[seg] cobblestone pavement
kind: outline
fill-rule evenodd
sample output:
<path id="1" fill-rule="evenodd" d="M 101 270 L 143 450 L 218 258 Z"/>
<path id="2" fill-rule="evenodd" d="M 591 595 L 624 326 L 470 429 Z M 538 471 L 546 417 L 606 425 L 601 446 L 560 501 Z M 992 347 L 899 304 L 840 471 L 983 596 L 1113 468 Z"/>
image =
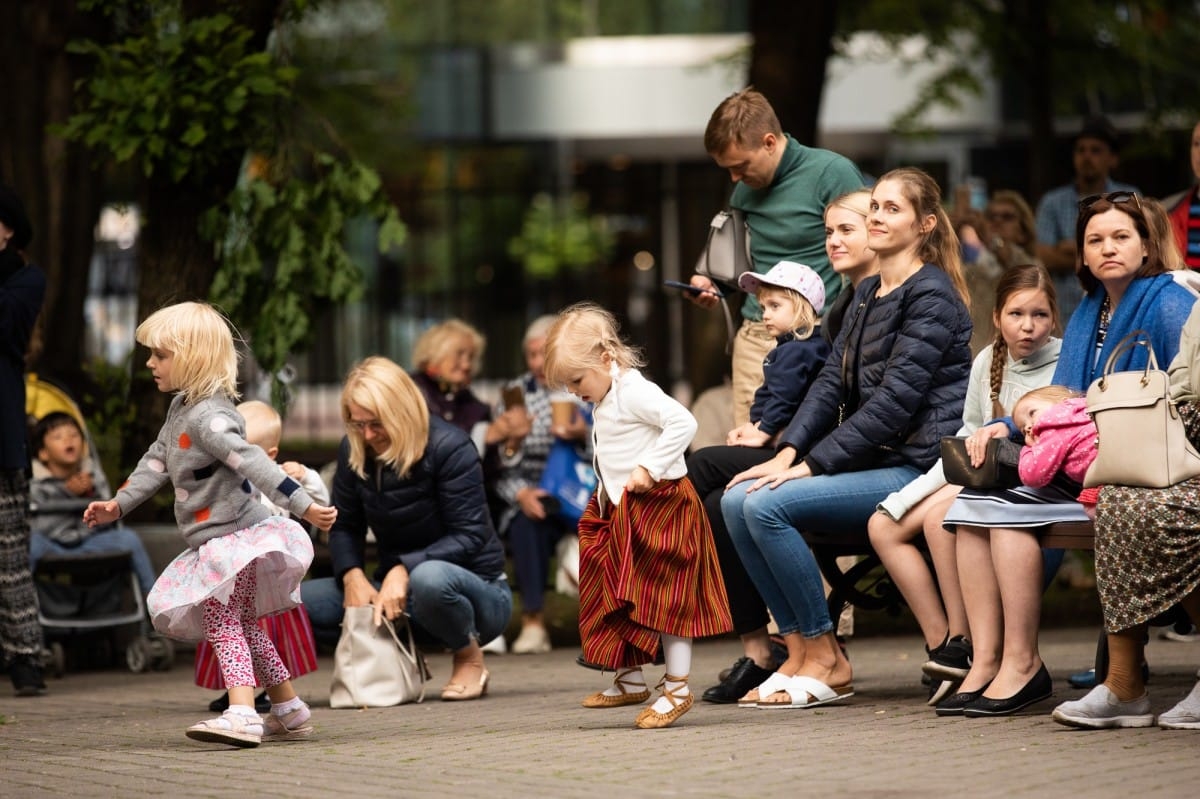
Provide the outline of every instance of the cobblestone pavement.
<path id="1" fill-rule="evenodd" d="M 631 727 L 638 708 L 587 710 L 578 702 L 612 679 L 574 665 L 575 650 L 556 650 L 548 655 L 488 657 L 492 689 L 483 701 L 444 704 L 435 697 L 449 672 L 449 655 L 431 655 L 433 699 L 418 705 L 368 710 L 330 710 L 327 704 L 331 663 L 324 657 L 319 671 L 297 680 L 297 687 L 314 706 L 318 735 L 309 741 L 238 750 L 188 740 L 182 730 L 203 717 L 213 693 L 192 686 L 190 658 L 184 653 L 170 672 L 135 674 L 116 670 L 75 673 L 49 681 L 50 694 L 29 700 L 0 696 L 0 794 L 9 797 L 71 796 L 440 797 L 783 797 L 812 795 L 906 797 L 1195 796 L 1200 782 L 1200 732 L 1160 730 L 1076 731 L 1057 725 L 1048 716 L 1055 702 L 1083 694 L 1067 685 L 1066 675 L 1090 663 L 1098 631 L 1084 628 L 1043 632 L 1042 653 L 1055 679 L 1056 698 L 1016 717 L 997 719 L 941 719 L 925 706 L 918 673 L 923 651 L 916 637 L 872 637 L 850 641 L 857 695 L 843 704 L 805 711 L 765 711 L 699 703 L 674 727 L 653 732 Z M 1153 710 L 1162 713 L 1191 689 L 1200 660 L 1200 644 L 1155 640 L 1149 645 Z M 694 657 L 693 688 L 701 690 L 741 653 L 734 640 L 699 643 Z M 646 672 L 656 682 L 661 667 Z"/>

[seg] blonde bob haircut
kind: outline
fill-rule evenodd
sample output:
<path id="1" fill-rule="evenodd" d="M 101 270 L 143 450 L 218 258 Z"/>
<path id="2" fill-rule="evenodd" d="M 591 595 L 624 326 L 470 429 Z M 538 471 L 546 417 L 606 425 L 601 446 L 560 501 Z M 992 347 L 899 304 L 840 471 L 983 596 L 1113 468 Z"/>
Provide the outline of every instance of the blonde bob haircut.
<path id="1" fill-rule="evenodd" d="M 451 355 L 464 339 L 472 350 L 470 374 L 473 378 L 481 368 L 486 339 L 475 327 L 457 318 L 452 318 L 432 326 L 419 337 L 414 346 L 413 357 L 415 370 L 428 373 L 428 368 L 439 363 Z"/>
<path id="2" fill-rule="evenodd" d="M 172 353 L 171 380 L 186 402 L 190 403 L 219 396 L 237 400 L 238 354 L 234 344 L 233 327 L 226 317 L 209 304 L 197 302 L 184 302 L 165 307 L 153 313 L 136 328 L 135 335 L 137 342 L 152 349 L 163 350 Z"/>
<path id="3" fill-rule="evenodd" d="M 365 359 L 352 368 L 345 380 L 340 401 L 342 417 L 345 424 L 350 447 L 349 466 L 361 478 L 366 478 L 367 449 L 363 433 L 351 424 L 350 404 L 355 405 L 371 414 L 380 422 L 390 441 L 389 449 L 374 457 L 395 470 L 400 477 L 407 477 L 413 466 L 423 457 L 429 437 L 430 421 L 428 407 L 422 394 L 408 374 L 396 363 L 382 356 L 373 356 Z"/>
<path id="4" fill-rule="evenodd" d="M 589 369 L 598 369 L 607 372 L 613 363 L 621 370 L 642 367 L 644 363 L 641 354 L 620 339 L 618 323 L 612 313 L 593 303 L 583 302 L 571 306 L 561 312 L 547 334 L 545 358 L 545 373 L 548 386 L 563 387 Z M 607 354 L 608 364 L 604 359 Z"/>
<path id="5" fill-rule="evenodd" d="M 1046 401 L 1057 404 L 1068 399 L 1084 396 L 1083 392 L 1076 391 L 1066 386 L 1053 384 L 1030 390 L 1023 395 L 1014 403 L 1011 414 L 1015 415 L 1019 407 L 1024 403 L 1039 400 Z"/>

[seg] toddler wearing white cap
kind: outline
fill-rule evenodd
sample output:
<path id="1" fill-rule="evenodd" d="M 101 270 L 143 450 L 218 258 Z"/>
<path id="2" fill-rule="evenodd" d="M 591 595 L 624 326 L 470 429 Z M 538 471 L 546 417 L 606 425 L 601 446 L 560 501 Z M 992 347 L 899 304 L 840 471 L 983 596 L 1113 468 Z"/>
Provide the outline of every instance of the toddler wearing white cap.
<path id="1" fill-rule="evenodd" d="M 829 347 L 820 336 L 813 337 L 825 300 L 824 283 L 816 271 L 806 265 L 782 260 L 764 274 L 745 272 L 739 277 L 739 287 L 744 291 L 755 294 L 762 309 L 762 320 L 768 332 L 776 338 L 776 347 L 767 354 L 763 362 L 764 382 L 755 393 L 748 423 L 732 430 L 727 438 L 728 446 L 765 447 L 789 422 L 812 381 L 828 356 Z"/>

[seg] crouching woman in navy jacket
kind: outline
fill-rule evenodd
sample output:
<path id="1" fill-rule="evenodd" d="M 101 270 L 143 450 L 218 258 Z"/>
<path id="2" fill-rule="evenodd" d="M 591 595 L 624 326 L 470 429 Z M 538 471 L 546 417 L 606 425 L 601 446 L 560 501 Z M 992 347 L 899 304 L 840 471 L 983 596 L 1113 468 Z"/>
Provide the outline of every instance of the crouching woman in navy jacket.
<path id="1" fill-rule="evenodd" d="M 929 468 L 938 459 L 941 436 L 954 435 L 960 422 L 969 373 L 971 325 L 957 239 L 940 204 L 940 193 L 935 182 L 921 170 L 905 168 L 884 174 L 873 190 L 867 224 L 870 245 L 878 257 L 879 274 L 864 279 L 858 286 L 828 360 L 780 438 L 774 459 L 735 475 L 722 499 L 722 513 L 740 558 L 775 619 L 788 647 L 788 658 L 767 680 L 740 701 L 762 707 L 812 707 L 852 696 L 851 666 L 837 644 L 816 562 L 800 531 L 861 535 L 878 502 Z"/>
<path id="2" fill-rule="evenodd" d="M 402 368 L 384 357 L 367 357 L 346 378 L 340 406 L 348 432 L 341 445 L 331 494 L 339 517 L 329 534 L 334 576 L 302 583 L 302 597 L 319 640 L 336 641 L 345 607 L 374 606 L 378 616 L 394 619 L 407 611 L 418 638 L 431 639 L 453 651 L 453 671 L 440 696 L 445 700 L 475 699 L 486 693 L 488 676 L 479 642 L 491 640 L 502 632 L 510 617 L 513 599 L 504 573 L 504 553 L 489 516 L 481 464 L 475 445 L 463 431 L 429 414 L 423 395 Z M 376 540 L 380 565 L 370 577 L 365 571 L 365 539 L 369 527 Z"/>

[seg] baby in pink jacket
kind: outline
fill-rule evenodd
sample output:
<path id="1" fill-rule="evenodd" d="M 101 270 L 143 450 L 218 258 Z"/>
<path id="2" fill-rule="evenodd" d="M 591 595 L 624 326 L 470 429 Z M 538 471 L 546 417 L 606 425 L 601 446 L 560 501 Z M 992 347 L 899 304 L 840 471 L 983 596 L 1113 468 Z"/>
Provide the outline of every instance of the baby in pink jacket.
<path id="1" fill-rule="evenodd" d="M 1020 453 L 1018 472 L 1022 483 L 1031 487 L 1047 486 L 1060 471 L 1077 483 L 1082 483 L 1088 469 L 1097 456 L 1097 428 L 1087 411 L 1085 397 L 1063 386 L 1048 386 L 1028 392 L 1018 400 L 1012 411 L 1013 421 L 1024 434 L 1025 444 Z M 1085 489 L 1078 498 L 1093 519 L 1099 489 Z"/>

